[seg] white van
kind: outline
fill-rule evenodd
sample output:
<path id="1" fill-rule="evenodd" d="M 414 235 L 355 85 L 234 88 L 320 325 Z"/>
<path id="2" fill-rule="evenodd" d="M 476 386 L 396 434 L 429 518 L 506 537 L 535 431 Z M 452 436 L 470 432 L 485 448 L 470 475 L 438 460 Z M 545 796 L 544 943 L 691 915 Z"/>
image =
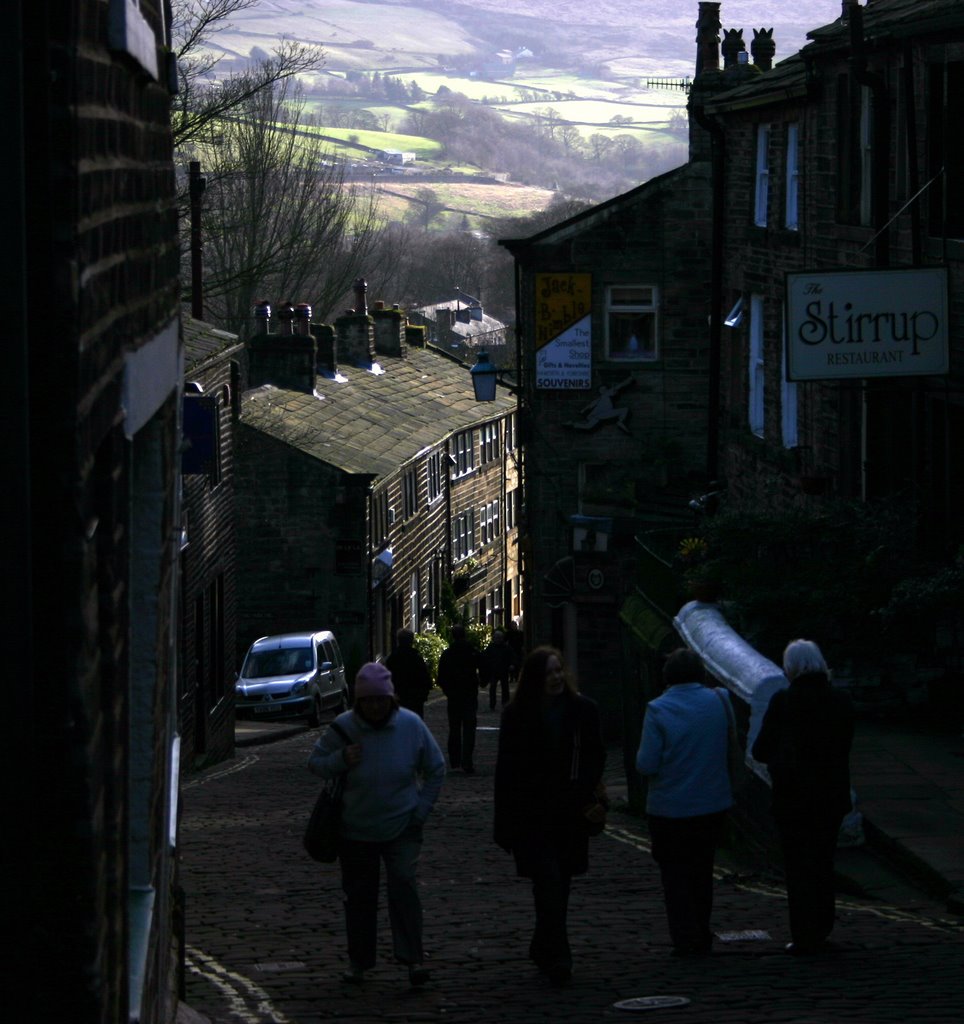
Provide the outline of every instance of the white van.
<path id="1" fill-rule="evenodd" d="M 255 641 L 248 650 L 235 685 L 236 717 L 260 720 L 275 720 L 305 717 L 312 726 L 320 725 L 322 710 L 333 709 L 337 713 L 347 708 L 349 696 L 343 660 L 335 637 L 329 630 L 266 636 Z"/>

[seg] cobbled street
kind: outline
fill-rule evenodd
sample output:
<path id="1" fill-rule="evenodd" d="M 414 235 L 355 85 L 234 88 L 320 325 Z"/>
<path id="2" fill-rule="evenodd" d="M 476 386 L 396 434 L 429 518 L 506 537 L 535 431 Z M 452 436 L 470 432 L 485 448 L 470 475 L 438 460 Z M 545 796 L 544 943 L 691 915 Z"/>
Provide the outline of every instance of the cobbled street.
<path id="1" fill-rule="evenodd" d="M 755 932 L 757 937 L 717 942 L 712 958 L 675 960 L 669 953 L 658 873 L 648 851 L 644 824 L 632 816 L 612 813 L 606 834 L 592 841 L 590 873 L 575 881 L 569 914 L 575 977 L 568 989 L 551 989 L 525 957 L 533 918 L 529 882 L 515 878 L 512 862 L 491 840 L 491 792 L 499 715 L 480 710 L 476 776 L 450 774 L 426 831 L 420 874 L 431 981 L 424 990 L 410 990 L 404 968 L 393 962 L 384 899 L 379 927 L 380 961 L 359 989 L 340 982 L 346 959 L 338 865 L 315 865 L 301 849 L 301 833 L 320 783 L 304 767 L 316 733 L 306 732 L 263 746 L 239 749 L 237 757 L 185 780 L 181 832 L 181 879 L 186 895 L 186 1003 L 216 1024 L 312 1024 L 316 1022 L 447 1022 L 469 1024 L 630 1020 L 708 1024 L 771 1022 L 782 1024 L 918 1022 L 958 1024 L 964 1019 L 964 925 L 924 902 L 909 910 L 842 897 L 833 953 L 819 958 L 790 958 L 782 949 L 788 937 L 783 893 L 777 886 L 748 874 L 720 871 L 713 924 L 717 933 Z M 631 1011 L 614 1007 L 621 1001 L 650 996 L 684 996 L 686 1005 Z M 444 700 L 428 708 L 427 719 L 444 751 L 446 730 Z"/>

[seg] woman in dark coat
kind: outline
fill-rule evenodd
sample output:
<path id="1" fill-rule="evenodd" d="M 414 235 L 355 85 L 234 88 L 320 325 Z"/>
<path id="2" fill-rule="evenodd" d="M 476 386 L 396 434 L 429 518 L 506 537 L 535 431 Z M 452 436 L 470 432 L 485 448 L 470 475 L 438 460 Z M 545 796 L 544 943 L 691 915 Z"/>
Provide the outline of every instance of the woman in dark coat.
<path id="1" fill-rule="evenodd" d="M 526 657 L 513 698 L 502 714 L 495 778 L 495 840 L 502 849 L 513 854 L 519 876 L 532 879 L 536 921 L 528 955 L 554 986 L 565 985 L 571 977 L 572 961 L 567 931 L 567 915 L 571 878 L 588 870 L 588 837 L 604 823 L 606 806 L 602 778 L 605 756 L 596 704 L 579 693 L 565 672 L 560 652 L 551 647 L 538 647 Z"/>
<path id="2" fill-rule="evenodd" d="M 772 696 L 751 754 L 768 767 L 772 782 L 772 808 L 783 848 L 791 938 L 786 951 L 798 955 L 818 952 L 830 935 L 835 920 L 834 855 L 842 819 L 851 808 L 849 756 L 854 730 L 853 707 L 847 694 L 831 687 L 827 666 L 819 647 L 809 640 L 795 640 L 784 651 L 784 671 L 791 685 Z"/>

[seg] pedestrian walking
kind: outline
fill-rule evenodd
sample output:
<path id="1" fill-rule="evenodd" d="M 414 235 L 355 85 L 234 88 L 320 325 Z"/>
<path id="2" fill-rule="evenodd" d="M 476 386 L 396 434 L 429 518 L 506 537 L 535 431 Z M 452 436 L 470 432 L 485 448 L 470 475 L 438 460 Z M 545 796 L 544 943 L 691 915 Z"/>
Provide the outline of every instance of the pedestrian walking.
<path id="1" fill-rule="evenodd" d="M 310 771 L 324 779 L 345 775 L 339 859 L 344 897 L 349 966 L 342 980 L 360 985 L 365 971 L 375 965 L 380 863 L 385 865 L 389 914 L 395 959 L 408 967 L 409 982 L 416 987 L 429 981 L 429 973 L 423 965 L 422 910 L 416 882 L 416 871 L 423 839 L 423 827 L 439 795 L 445 773 L 443 756 L 429 729 L 418 715 L 399 706 L 389 671 L 383 664 L 364 664 L 356 676 L 353 708 L 334 720 L 353 742 L 346 743 L 330 726 L 316 742 L 307 762 Z"/>
<path id="2" fill-rule="evenodd" d="M 394 687 L 400 706 L 416 713 L 419 717 L 424 718 L 425 703 L 432 686 L 431 676 L 424 659 L 414 645 L 414 633 L 411 629 L 403 628 L 397 631 L 395 648 L 385 660 L 386 667 L 390 670 Z"/>
<path id="3" fill-rule="evenodd" d="M 480 686 L 480 656 L 467 638 L 464 626 L 458 624 L 452 627 L 450 645 L 441 653 L 437 674 L 437 681 L 447 700 L 448 725 L 449 729 L 447 743 L 450 768 L 454 770 L 460 769 L 467 774 L 473 774 L 475 770 L 473 761 L 476 735 L 478 707 L 478 693 Z"/>
<path id="4" fill-rule="evenodd" d="M 668 656 L 663 669 L 664 693 L 647 705 L 636 763 L 637 771 L 648 779 L 646 808 L 653 856 L 659 866 L 669 933 L 674 956 L 707 955 L 712 949 L 713 864 L 727 813 L 733 802 L 727 767 L 729 711 L 724 705 L 729 693 L 706 686 L 703 663 L 696 653 L 681 648 Z"/>
<path id="5" fill-rule="evenodd" d="M 514 696 L 502 714 L 495 777 L 494 838 L 499 847 L 513 855 L 518 876 L 531 878 L 535 911 L 535 925 L 528 956 L 555 987 L 565 985 L 572 975 L 572 955 L 566 926 L 572 878 L 587 872 L 589 836 L 605 822 L 606 801 L 602 780 L 605 756 L 596 703 L 579 694 L 575 684 L 565 671 L 560 651 L 544 645 L 533 650 L 524 662 Z"/>
<path id="6" fill-rule="evenodd" d="M 510 698 L 510 675 L 512 664 L 513 653 L 507 642 L 505 631 L 496 628 L 482 656 L 483 678 L 488 687 L 490 711 L 495 710 L 497 698 L 501 690 L 501 705 L 504 709 Z"/>
<path id="7" fill-rule="evenodd" d="M 752 751 L 753 757 L 768 767 L 772 782 L 772 809 L 783 850 L 791 939 L 786 951 L 799 956 L 819 952 L 831 933 L 835 921 L 834 854 L 843 817 L 851 808 L 849 757 L 854 731 L 854 714 L 849 695 L 831 686 L 828 669 L 818 645 L 802 638 L 788 644 L 782 662 L 791 686 L 772 695 Z"/>

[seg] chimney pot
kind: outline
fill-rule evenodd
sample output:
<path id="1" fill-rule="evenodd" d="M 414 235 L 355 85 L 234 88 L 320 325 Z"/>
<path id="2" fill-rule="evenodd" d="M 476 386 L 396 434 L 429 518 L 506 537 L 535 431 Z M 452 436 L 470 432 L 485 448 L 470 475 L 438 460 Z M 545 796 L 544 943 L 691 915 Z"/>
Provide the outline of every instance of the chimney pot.
<path id="1" fill-rule="evenodd" d="M 703 72 L 719 71 L 720 61 L 719 44 L 720 40 L 719 35 L 721 24 L 719 13 L 720 2 L 700 2 L 697 26 L 697 56 L 695 73 L 698 78 Z"/>
<path id="2" fill-rule="evenodd" d="M 363 278 L 359 278 L 354 282 L 355 304 L 355 308 L 359 315 L 367 315 L 367 281 Z"/>
<path id="3" fill-rule="evenodd" d="M 271 315 L 272 311 L 270 303 L 265 300 L 259 300 L 254 307 L 254 316 L 258 324 L 258 329 L 265 333 L 269 333 Z"/>
<path id="4" fill-rule="evenodd" d="M 295 306 L 293 311 L 295 323 L 295 333 L 302 336 L 311 336 L 310 325 L 312 314 L 312 308 L 310 304 L 304 303 L 300 303 Z"/>
<path id="5" fill-rule="evenodd" d="M 293 306 L 289 303 L 284 303 L 279 306 L 277 313 L 277 318 L 280 322 L 280 333 L 285 336 L 291 336 L 293 333 L 293 325 L 294 311 Z"/>

